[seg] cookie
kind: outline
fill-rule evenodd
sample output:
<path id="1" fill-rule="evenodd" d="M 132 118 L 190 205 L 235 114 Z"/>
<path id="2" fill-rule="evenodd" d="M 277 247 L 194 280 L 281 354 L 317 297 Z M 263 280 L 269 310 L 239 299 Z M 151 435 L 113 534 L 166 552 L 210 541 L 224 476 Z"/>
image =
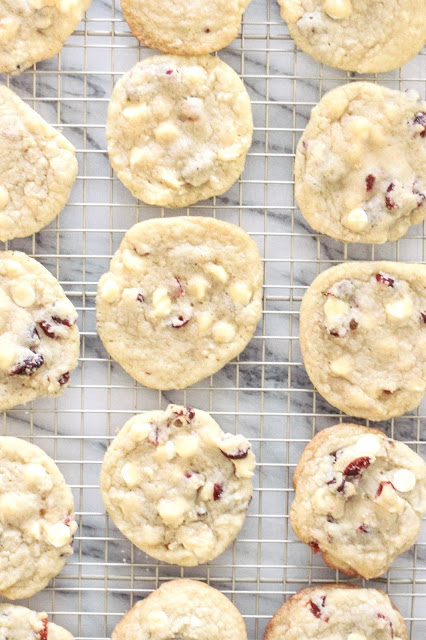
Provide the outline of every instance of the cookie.
<path id="1" fill-rule="evenodd" d="M 81 20 L 91 0 L 3 0 L 0 9 L 0 73 L 20 73 L 35 63 L 56 55 Z"/>
<path id="2" fill-rule="evenodd" d="M 223 193 L 231 187 L 243 171 L 246 155 L 251 144 L 253 127 L 250 100 L 242 81 L 232 69 L 218 58 L 206 55 L 187 57 L 161 55 L 146 59 L 135 66 L 119 80 L 114 89 L 108 109 L 107 136 L 109 159 L 118 177 L 134 196 L 149 204 L 173 208 L 182 207 Z"/>
<path id="3" fill-rule="evenodd" d="M 185 4 L 177 3 L 172 0 L 163 0 L 157 3 L 150 0 L 122 0 L 121 5 L 124 17 L 128 23 L 134 36 L 147 46 L 154 48 L 166 53 L 184 55 L 193 55 L 209 53 L 224 48 L 237 37 L 242 15 L 250 0 L 217 0 L 202 3 L 197 0 L 193 0 Z"/>
<path id="4" fill-rule="evenodd" d="M 338 265 L 323 272 L 314 280 L 303 298 L 300 314 L 300 344 L 305 367 L 313 384 L 329 403 L 349 415 L 372 420 L 386 420 L 416 408 L 422 400 L 426 386 L 426 265 L 388 262 L 353 262 Z"/>
<path id="5" fill-rule="evenodd" d="M 321 586 L 301 589 L 296 594 L 289 598 L 275 614 L 267 626 L 263 640 L 317 640 L 321 638 L 340 640 L 408 640 L 406 625 L 402 617 L 387 595 L 381 591 L 369 588 L 358 588 L 347 585 L 323 585 Z"/>
<path id="6" fill-rule="evenodd" d="M 74 148 L 63 135 L 59 133 L 7 87 L 1 85 L 0 90 L 0 240 L 4 242 L 13 238 L 28 236 L 38 231 L 52 221 L 60 212 L 67 202 L 77 174 L 77 162 Z"/>
<path id="7" fill-rule="evenodd" d="M 341 69 L 361 73 L 373 73 L 389 71 L 400 67 L 416 55 L 422 48 L 426 40 L 426 30 L 424 17 L 426 13 L 426 0 L 388 0 L 384 2 L 365 0 L 278 0 L 283 18 L 287 23 L 290 34 L 299 48 L 322 63 Z"/>
<path id="8" fill-rule="evenodd" d="M 182 389 L 215 373 L 244 349 L 252 337 L 261 314 L 262 265 L 256 244 L 240 227 L 214 219 L 197 217 L 175 217 L 168 219 L 152 219 L 133 226 L 126 234 L 110 265 L 110 271 L 102 276 L 98 285 L 97 308 L 97 320 L 98 332 L 107 351 L 133 378 L 150 388 L 161 389 Z"/>
<path id="9" fill-rule="evenodd" d="M 415 543 L 422 527 L 422 516 L 426 511 L 426 465 L 422 458 L 404 444 L 390 439 L 382 431 L 355 424 L 338 424 L 317 434 L 307 446 L 296 468 L 293 479 L 296 496 L 291 508 L 290 519 L 294 531 L 298 537 L 316 552 L 321 552 L 324 560 L 328 565 L 345 573 L 369 579 L 377 577 L 387 571 L 397 556 L 407 550 Z"/>
<path id="10" fill-rule="evenodd" d="M 0 595 L 13 600 L 30 597 L 44 588 L 52 577 L 56 576 L 64 566 L 66 557 L 72 553 L 72 543 L 77 524 L 74 519 L 74 502 L 71 492 L 57 466 L 40 448 L 21 439 L 10 437 L 0 437 L 0 528 L 2 540 L 0 551 Z"/>
<path id="11" fill-rule="evenodd" d="M 8 604 L 0 604 L 0 637 L 9 640 L 74 640 L 73 636 L 62 627 L 50 622 L 46 613 L 38 613 L 25 607 Z"/>
<path id="12" fill-rule="evenodd" d="M 79 333 L 76 326 L 77 312 L 56 279 L 40 263 L 23 253 L 15 251 L 0 252 L 0 410 L 5 410 L 42 396 L 55 396 L 64 391 L 68 384 L 71 371 L 78 365 L 79 349 Z"/>
<path id="13" fill-rule="evenodd" d="M 127 422 L 108 449 L 102 466 L 101 479 L 101 493 L 106 508 L 119 530 L 138 547 L 156 559 L 183 566 L 191 566 L 208 562 L 222 553 L 233 541 L 243 525 L 252 494 L 251 479 L 255 465 L 255 458 L 249 442 L 241 435 L 225 434 L 207 412 L 187 407 L 170 404 L 165 411 L 153 411 L 136 416 Z"/>
<path id="14" fill-rule="evenodd" d="M 112 632 L 111 640 L 134 640 L 134 638 L 150 638 L 150 640 L 163 640 L 171 637 L 186 640 L 247 640 L 247 635 L 243 618 L 235 606 L 219 591 L 199 581 L 184 579 L 177 579 L 163 584 L 146 598 L 136 603 L 124 616 Z"/>
<path id="15" fill-rule="evenodd" d="M 295 195 L 302 214 L 313 228 L 338 240 L 349 242 L 380 243 L 401 239 L 411 224 L 419 224 L 426 216 L 426 102 L 422 102 L 415 91 L 403 92 L 391 90 L 368 82 L 356 82 L 339 87 L 326 94 L 312 111 L 310 120 L 297 148 L 295 163 Z"/>

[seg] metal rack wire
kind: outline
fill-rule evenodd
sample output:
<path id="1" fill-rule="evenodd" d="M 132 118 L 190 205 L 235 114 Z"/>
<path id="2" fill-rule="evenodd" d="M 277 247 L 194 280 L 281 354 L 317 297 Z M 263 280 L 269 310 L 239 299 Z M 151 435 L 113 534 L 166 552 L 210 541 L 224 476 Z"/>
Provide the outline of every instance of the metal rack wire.
<path id="1" fill-rule="evenodd" d="M 116 0 L 93 0 L 85 19 L 58 56 L 19 76 L 3 80 L 50 122 L 58 126 L 78 149 L 79 176 L 68 206 L 56 221 L 33 237 L 8 243 L 8 248 L 23 250 L 38 259 L 55 274 L 79 310 L 82 339 L 81 362 L 66 393 L 56 400 L 42 399 L 23 409 L 19 407 L 3 416 L 2 434 L 17 435 L 38 444 L 57 461 L 74 493 L 79 523 L 74 552 L 60 576 L 41 593 L 22 604 L 46 611 L 81 640 L 106 640 L 124 611 L 167 579 L 183 576 L 204 579 L 230 597 L 244 616 L 250 640 L 260 640 L 268 619 L 288 595 L 309 584 L 349 580 L 324 566 L 293 534 L 287 518 L 292 497 L 291 474 L 306 443 L 318 429 L 342 419 L 313 389 L 302 365 L 298 343 L 298 311 L 303 292 L 319 271 L 343 260 L 374 259 L 425 261 L 425 234 L 421 226 L 412 229 L 401 241 L 381 246 L 344 245 L 312 232 L 299 215 L 293 196 L 292 163 L 297 141 L 313 107 L 325 91 L 356 77 L 321 65 L 295 49 L 274 0 L 253 0 L 244 17 L 240 37 L 219 55 L 243 77 L 252 101 L 255 126 L 254 141 L 242 179 L 225 195 L 178 212 L 157 210 L 136 202 L 113 175 L 106 154 L 104 126 L 109 95 L 118 77 L 149 52 L 138 45 L 123 20 Z M 95 287 L 126 230 L 136 222 L 156 215 L 212 215 L 241 225 L 257 242 L 264 261 L 264 313 L 256 335 L 240 358 L 212 377 L 185 391 L 161 393 L 137 386 L 106 354 L 95 332 Z M 224 429 L 241 431 L 252 440 L 258 461 L 254 498 L 245 525 L 233 547 L 208 566 L 184 569 L 157 563 L 135 548 L 114 529 L 104 512 L 98 488 L 99 471 L 106 445 L 132 413 L 166 406 L 169 401 L 188 404 L 210 411 Z M 398 559 L 384 578 L 368 583 L 388 592 L 407 620 L 410 640 L 420 640 L 426 636 L 426 536 L 424 531 L 415 548 Z M 426 402 L 417 411 L 379 426 L 425 455 Z M 425 97 L 426 50 L 399 71 L 370 78 L 393 88 L 415 88 Z"/>

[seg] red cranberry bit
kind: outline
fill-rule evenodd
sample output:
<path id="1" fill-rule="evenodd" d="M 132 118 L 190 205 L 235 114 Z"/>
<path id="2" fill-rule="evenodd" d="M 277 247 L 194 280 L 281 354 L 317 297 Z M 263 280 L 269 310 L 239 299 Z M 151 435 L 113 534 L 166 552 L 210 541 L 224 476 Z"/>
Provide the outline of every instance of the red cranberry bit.
<path id="1" fill-rule="evenodd" d="M 370 533 L 370 530 L 365 523 L 362 523 L 358 528 L 358 530 L 364 533 Z"/>
<path id="2" fill-rule="evenodd" d="M 415 115 L 414 119 L 414 123 L 423 127 L 423 131 L 420 132 L 420 136 L 425 139 L 426 135 L 426 112 L 419 112 Z"/>
<path id="3" fill-rule="evenodd" d="M 395 280 L 394 278 L 388 277 L 378 272 L 375 276 L 377 282 L 381 284 L 385 284 L 390 287 L 393 288 Z"/>
<path id="4" fill-rule="evenodd" d="M 76 324 L 77 319 L 71 320 L 67 318 L 61 318 L 57 316 L 52 316 L 52 320 L 57 324 L 60 324 L 70 327 Z"/>
<path id="5" fill-rule="evenodd" d="M 187 479 L 188 477 L 188 479 L 192 477 L 193 473 L 189 471 L 186 471 L 188 472 L 184 472 L 186 473 L 184 474 Z"/>
<path id="6" fill-rule="evenodd" d="M 337 489 L 337 492 L 342 493 L 346 492 L 345 491 L 345 487 L 346 483 L 344 479 Z"/>
<path id="7" fill-rule="evenodd" d="M 144 302 L 144 298 L 142 294 L 140 293 L 138 293 L 137 298 L 136 298 L 138 302 L 142 303 Z"/>
<path id="8" fill-rule="evenodd" d="M 61 375 L 58 379 L 59 384 L 62 386 L 68 383 L 68 382 L 70 378 L 70 372 L 65 372 L 65 373 Z"/>
<path id="9" fill-rule="evenodd" d="M 375 497 L 378 498 L 382 493 L 383 489 L 385 485 L 390 485 L 395 491 L 395 488 L 392 482 L 388 481 L 381 481 L 380 483 Z"/>
<path id="10" fill-rule="evenodd" d="M 185 407 L 177 411 L 173 411 L 173 414 L 177 417 L 172 420 L 173 425 L 180 428 L 187 422 L 191 421 L 195 416 L 195 410 L 190 407 Z"/>
<path id="11" fill-rule="evenodd" d="M 399 205 L 397 205 L 391 195 L 390 195 L 393 191 L 395 187 L 395 183 L 390 183 L 387 189 L 385 199 L 386 206 L 388 210 L 392 210 L 400 208 L 399 207 Z"/>
<path id="12" fill-rule="evenodd" d="M 373 174 L 369 174 L 366 178 L 365 180 L 366 184 L 366 188 L 367 192 L 371 191 L 373 189 L 375 182 L 376 178 Z"/>
<path id="13" fill-rule="evenodd" d="M 335 523 L 336 521 L 334 517 L 330 514 L 328 514 L 326 519 L 327 519 L 328 524 L 329 523 Z"/>
<path id="14" fill-rule="evenodd" d="M 70 526 L 71 520 L 71 515 L 69 514 L 67 514 L 64 519 L 64 523 L 66 526 Z"/>
<path id="15" fill-rule="evenodd" d="M 423 207 L 422 206 L 426 199 L 426 197 L 425 193 L 421 191 L 418 180 L 415 180 L 414 184 L 413 182 L 412 192 L 417 198 L 417 208 Z"/>
<path id="16" fill-rule="evenodd" d="M 329 621 L 329 617 L 323 617 L 323 610 L 325 606 L 326 597 L 325 595 L 320 598 L 320 605 L 317 604 L 310 600 L 307 606 L 311 607 L 310 608 L 311 613 L 316 617 L 323 620 L 324 622 L 328 622 Z"/>
<path id="17" fill-rule="evenodd" d="M 49 338 L 53 339 L 57 339 L 58 337 L 52 325 L 48 322 L 44 320 L 43 320 L 39 322 L 39 324 L 43 331 Z"/>
<path id="18" fill-rule="evenodd" d="M 389 390 L 385 389 L 384 388 L 383 393 L 387 395 L 392 395 L 393 392 Z"/>
<path id="19" fill-rule="evenodd" d="M 182 315 L 181 315 L 174 317 L 171 323 L 172 328 L 180 328 L 188 324 L 191 319 L 191 317 L 186 317 Z"/>
<path id="20" fill-rule="evenodd" d="M 173 73 L 173 69 L 169 69 L 166 71 L 166 75 L 171 75 Z"/>
<path id="21" fill-rule="evenodd" d="M 157 425 L 153 425 L 153 427 L 150 432 L 148 436 L 149 441 L 157 446 L 165 444 L 168 438 L 168 434 L 166 428 Z"/>
<path id="22" fill-rule="evenodd" d="M 185 290 L 180 279 L 176 277 L 174 277 L 171 282 L 169 289 L 170 295 L 174 298 L 178 298 L 184 295 L 185 294 Z"/>
<path id="23" fill-rule="evenodd" d="M 213 497 L 214 501 L 215 501 L 219 500 L 223 492 L 223 486 L 220 484 L 216 483 L 214 484 L 213 493 Z"/>
<path id="24" fill-rule="evenodd" d="M 335 450 L 337 451 L 332 452 L 329 454 L 333 459 L 333 465 L 337 460 L 338 459 L 340 452 L 341 454 L 340 450 Z"/>
<path id="25" fill-rule="evenodd" d="M 424 323 L 426 324 L 426 313 L 422 312 L 420 312 L 421 317 Z"/>
<path id="26" fill-rule="evenodd" d="M 47 617 L 42 619 L 42 628 L 39 632 L 39 640 L 47 640 L 48 636 L 48 619 Z"/>
<path id="27" fill-rule="evenodd" d="M 206 28 L 205 31 L 205 33 L 210 33 L 210 29 L 208 28 Z"/>
<path id="28" fill-rule="evenodd" d="M 355 477 L 361 475 L 363 470 L 369 467 L 371 463 L 371 459 L 365 455 L 364 457 L 360 457 L 354 460 L 349 463 L 344 471 L 344 475 L 350 477 Z"/>
<path id="29" fill-rule="evenodd" d="M 353 319 L 350 321 L 350 325 L 349 325 L 351 330 L 353 330 L 357 329 L 358 325 L 358 322 Z"/>
<path id="30" fill-rule="evenodd" d="M 35 341 L 38 342 L 40 341 L 40 337 L 36 327 L 35 325 L 31 328 L 30 337 L 31 341 Z"/>
<path id="31" fill-rule="evenodd" d="M 10 375 L 21 375 L 30 376 L 38 369 L 44 364 L 44 356 L 41 354 L 35 354 L 27 357 L 21 361 L 11 370 Z"/>
<path id="32" fill-rule="evenodd" d="M 331 485 L 336 484 L 336 478 L 333 478 L 333 479 L 325 483 L 328 485 Z"/>
<path id="33" fill-rule="evenodd" d="M 335 336 L 333 337 L 345 338 L 348 332 L 346 331 L 342 332 L 344 333 L 339 333 L 338 331 L 331 330 L 333 331 L 329 331 L 330 335 Z"/>
<path id="34" fill-rule="evenodd" d="M 238 449 L 234 452 L 226 452 L 221 449 L 222 454 L 226 457 L 232 460 L 236 460 L 245 458 L 248 454 L 250 449 L 250 447 L 245 448 L 247 449 Z"/>
<path id="35" fill-rule="evenodd" d="M 319 541 L 313 540 L 309 542 L 310 549 L 311 548 L 315 554 L 320 552 L 320 548 L 318 542 Z"/>
<path id="36" fill-rule="evenodd" d="M 386 619 L 386 616 L 385 615 L 381 613 L 377 613 L 377 617 L 381 619 Z"/>

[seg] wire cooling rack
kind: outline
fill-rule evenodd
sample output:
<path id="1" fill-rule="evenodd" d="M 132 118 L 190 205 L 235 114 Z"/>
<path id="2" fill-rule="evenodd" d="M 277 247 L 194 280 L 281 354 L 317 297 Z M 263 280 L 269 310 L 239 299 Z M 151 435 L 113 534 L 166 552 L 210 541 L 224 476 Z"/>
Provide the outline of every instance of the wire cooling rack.
<path id="1" fill-rule="evenodd" d="M 242 179 L 224 195 L 178 212 L 154 209 L 137 202 L 113 175 L 106 155 L 105 125 L 108 102 L 114 82 L 138 60 L 150 54 L 131 35 L 115 0 L 93 0 L 85 19 L 58 56 L 17 77 L 4 78 L 16 92 L 51 123 L 58 126 L 78 149 L 79 175 L 69 203 L 58 219 L 34 237 L 7 243 L 7 248 L 22 250 L 37 258 L 57 277 L 79 310 L 82 341 L 80 368 L 72 375 L 71 386 L 59 399 L 42 399 L 4 414 L 2 433 L 22 437 L 39 445 L 55 459 L 73 490 L 79 523 L 73 556 L 47 589 L 23 604 L 48 613 L 81 640 L 106 640 L 125 611 L 167 579 L 184 576 L 205 580 L 231 598 L 244 616 L 250 640 L 260 640 L 268 619 L 287 597 L 305 585 L 349 580 L 326 567 L 306 546 L 297 541 L 289 525 L 288 514 L 292 498 L 291 475 L 305 445 L 317 430 L 342 419 L 312 388 L 302 364 L 298 342 L 298 313 L 303 292 L 319 271 L 344 260 L 379 259 L 425 261 L 425 237 L 422 225 L 411 229 L 401 241 L 380 246 L 345 245 L 312 232 L 299 215 L 293 196 L 292 165 L 296 144 L 312 109 L 325 91 L 358 77 L 322 66 L 296 49 L 279 15 L 276 0 L 253 0 L 246 12 L 239 38 L 218 55 L 242 75 L 252 101 L 255 127 L 254 140 Z M 256 240 L 264 261 L 264 311 L 256 336 L 238 360 L 227 365 L 221 372 L 185 391 L 162 393 L 137 386 L 106 354 L 95 332 L 95 286 L 128 227 L 152 216 L 203 214 L 239 224 Z M 251 439 L 258 459 L 254 496 L 245 525 L 233 546 L 209 566 L 185 569 L 157 563 L 132 546 L 112 525 L 105 513 L 98 488 L 99 471 L 105 450 L 116 430 L 135 412 L 165 407 L 170 402 L 189 404 L 210 412 L 225 430 L 242 432 Z M 426 635 L 426 536 L 424 531 L 416 547 L 399 558 L 384 578 L 366 584 L 387 590 L 407 621 L 411 640 L 422 640 Z M 417 411 L 378 426 L 408 444 L 424 456 L 426 402 Z M 368 78 L 394 88 L 416 88 L 425 98 L 426 58 L 425 51 L 399 71 Z"/>

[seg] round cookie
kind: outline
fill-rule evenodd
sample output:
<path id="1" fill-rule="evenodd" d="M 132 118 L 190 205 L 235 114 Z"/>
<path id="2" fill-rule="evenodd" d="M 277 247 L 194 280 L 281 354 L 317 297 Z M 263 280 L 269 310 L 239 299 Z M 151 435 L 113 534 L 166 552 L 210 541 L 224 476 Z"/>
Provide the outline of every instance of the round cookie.
<path id="1" fill-rule="evenodd" d="M 372 420 L 385 420 L 402 414 L 417 407 L 422 399 L 426 386 L 426 265 L 388 262 L 351 262 L 332 267 L 319 275 L 313 282 L 303 298 L 300 314 L 300 345 L 305 366 L 312 383 L 328 402 L 349 415 Z"/>
<path id="2" fill-rule="evenodd" d="M 302 214 L 313 228 L 338 240 L 349 242 L 378 243 L 397 240 L 405 234 L 410 225 L 420 223 L 426 216 L 426 102 L 422 102 L 415 91 L 405 92 L 396 91 L 366 82 L 356 82 L 339 87 L 326 94 L 312 111 L 310 120 L 298 145 L 295 162 L 295 195 Z"/>
<path id="3" fill-rule="evenodd" d="M 15 251 L 0 252 L 0 410 L 6 410 L 41 396 L 57 396 L 68 386 L 71 371 L 78 365 L 79 349 L 79 333 L 76 326 L 77 312 L 56 279 L 40 263 L 23 253 Z"/>
<path id="4" fill-rule="evenodd" d="M 4 637 L 8 640 L 74 640 L 73 636 L 62 627 L 50 622 L 46 613 L 38 613 L 25 607 L 8 604 L 0 604 L 0 637 Z"/>
<path id="5" fill-rule="evenodd" d="M 44 588 L 52 577 L 56 576 L 64 566 L 66 557 L 72 553 L 73 535 L 78 527 L 74 519 L 74 502 L 71 492 L 57 466 L 40 448 L 21 439 L 10 437 L 0 437 L 0 528 L 2 539 L 2 545 L 0 551 L 0 594 L 8 599 L 20 599 L 32 596 Z"/>
<path id="6" fill-rule="evenodd" d="M 265 631 L 264 640 L 316 640 L 320 638 L 338 640 L 408 640 L 406 625 L 402 617 L 387 595 L 381 591 L 369 588 L 359 588 L 342 584 L 338 586 L 328 585 L 301 589 L 286 601 L 269 622 Z"/>
<path id="7" fill-rule="evenodd" d="M 424 17 L 426 13 L 426 0 L 388 0 L 384 2 L 365 0 L 278 0 L 281 10 L 281 15 L 287 23 L 290 34 L 298 47 L 320 62 L 340 69 L 362 73 L 373 73 L 389 71 L 402 66 L 421 50 L 426 40 L 426 30 Z"/>
<path id="8" fill-rule="evenodd" d="M 0 73 L 20 73 L 35 63 L 56 55 L 61 49 L 64 43 L 78 25 L 91 0 L 2 0 L 0 10 Z"/>
<path id="9" fill-rule="evenodd" d="M 199 581 L 184 579 L 177 579 L 163 584 L 146 598 L 137 602 L 124 616 L 112 632 L 111 640 L 133 640 L 137 637 L 158 640 L 171 637 L 183 640 L 210 640 L 218 638 L 222 640 L 248 640 L 243 618 L 235 606 L 219 591 Z"/>
<path id="10" fill-rule="evenodd" d="M 101 493 L 106 509 L 121 532 L 138 547 L 156 559 L 183 566 L 191 566 L 208 562 L 222 553 L 233 541 L 243 525 L 252 494 L 251 479 L 255 465 L 255 458 L 249 442 L 241 435 L 225 434 L 207 412 L 188 407 L 169 405 L 166 411 L 153 411 L 134 417 L 126 423 L 107 451 L 101 470 Z"/>
<path id="11" fill-rule="evenodd" d="M 178 3 L 171 0 L 163 0 L 157 3 L 150 0 L 122 0 L 121 7 L 125 18 L 129 25 L 133 35 L 146 45 L 166 53 L 184 55 L 194 55 L 209 53 L 224 48 L 237 37 L 242 15 L 250 0 L 215 0 L 208 2 L 197 0 L 193 0 L 185 4 Z"/>
<path id="12" fill-rule="evenodd" d="M 316 552 L 321 552 L 324 560 L 328 565 L 345 573 L 369 579 L 377 577 L 386 572 L 397 556 L 407 550 L 415 543 L 422 527 L 422 516 L 426 511 L 426 465 L 422 458 L 404 444 L 390 439 L 382 431 L 355 424 L 338 424 L 317 434 L 307 446 L 298 463 L 293 479 L 296 495 L 290 511 L 290 520 L 295 534 Z"/>
<path id="13" fill-rule="evenodd" d="M 12 91 L 2 85 L 0 91 L 0 240 L 4 242 L 13 238 L 28 236 L 38 231 L 52 221 L 64 207 L 68 199 L 77 174 L 78 167 L 74 148 L 63 135 L 59 133 L 26 104 Z"/>
<path id="14" fill-rule="evenodd" d="M 118 177 L 134 196 L 149 204 L 173 208 L 182 207 L 223 193 L 231 187 L 243 171 L 246 155 L 251 144 L 253 127 L 250 99 L 240 78 L 229 66 L 218 58 L 210 56 L 186 57 L 162 55 L 149 58 L 137 64 L 116 83 L 108 109 L 107 136 L 109 158 Z"/>
<path id="15" fill-rule="evenodd" d="M 256 244 L 240 227 L 214 219 L 197 217 L 176 217 L 168 219 L 152 219 L 133 226 L 126 234 L 110 265 L 110 271 L 102 276 L 98 285 L 97 308 L 97 326 L 100 337 L 108 353 L 135 379 L 151 389 L 182 389 L 216 372 L 244 349 L 252 337 L 261 314 L 262 265 Z"/>

